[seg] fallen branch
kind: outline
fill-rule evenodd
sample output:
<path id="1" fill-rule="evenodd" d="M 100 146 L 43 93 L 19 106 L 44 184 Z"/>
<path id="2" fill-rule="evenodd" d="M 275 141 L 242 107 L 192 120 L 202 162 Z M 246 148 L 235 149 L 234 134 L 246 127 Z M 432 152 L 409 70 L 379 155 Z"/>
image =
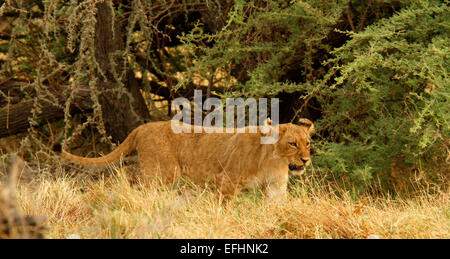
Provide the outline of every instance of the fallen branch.
<path id="1" fill-rule="evenodd" d="M 31 126 L 29 119 L 32 115 L 32 111 L 34 106 L 34 100 L 23 102 L 6 106 L 0 109 L 0 138 L 26 131 Z M 40 112 L 36 114 L 35 121 L 40 122 L 50 121 L 64 117 L 64 113 L 63 109 L 57 106 L 64 104 L 65 100 L 61 97 L 58 104 L 44 103 L 39 103 Z M 76 93 L 71 107 L 72 113 L 82 112 L 83 111 L 92 109 L 92 102 L 90 96 L 90 89 L 82 89 Z M 63 95 L 55 95 L 59 97 Z"/>

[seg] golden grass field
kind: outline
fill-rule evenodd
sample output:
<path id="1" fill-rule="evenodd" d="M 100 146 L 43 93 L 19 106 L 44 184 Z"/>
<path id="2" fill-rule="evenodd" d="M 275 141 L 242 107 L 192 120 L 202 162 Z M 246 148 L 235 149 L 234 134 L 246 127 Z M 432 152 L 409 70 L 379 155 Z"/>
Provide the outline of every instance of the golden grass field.
<path id="1" fill-rule="evenodd" d="M 206 188 L 184 181 L 171 186 L 162 186 L 154 180 L 144 181 L 142 177 L 130 177 L 131 173 L 125 168 L 118 166 L 112 166 L 106 170 L 108 174 L 95 178 L 82 173 L 69 175 L 61 169 L 58 173 L 49 173 L 42 168 L 32 179 L 27 181 L 19 179 L 16 191 L 19 206 L 24 215 L 46 215 L 48 228 L 46 238 L 217 238 L 386 238 L 450 238 L 450 194 L 448 190 L 443 190 L 431 195 L 425 190 L 418 190 L 414 197 L 404 198 L 374 197 L 366 194 L 354 200 L 349 193 L 322 180 L 304 176 L 290 186 L 290 196 L 284 204 L 276 204 L 266 201 L 258 190 L 242 194 L 227 203 L 221 203 L 214 192 Z"/>

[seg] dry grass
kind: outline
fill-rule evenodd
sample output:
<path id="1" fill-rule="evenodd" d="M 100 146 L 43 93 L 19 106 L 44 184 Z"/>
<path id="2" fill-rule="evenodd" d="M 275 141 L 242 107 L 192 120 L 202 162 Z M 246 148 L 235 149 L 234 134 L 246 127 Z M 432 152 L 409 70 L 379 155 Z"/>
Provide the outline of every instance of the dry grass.
<path id="1" fill-rule="evenodd" d="M 76 236 L 83 238 L 367 238 L 370 234 L 382 238 L 450 238 L 450 195 L 448 191 L 442 191 L 438 194 L 432 195 L 422 192 L 414 198 L 402 199 L 376 198 L 369 196 L 354 200 L 347 193 L 310 180 L 303 180 L 302 184 L 295 185 L 287 202 L 283 204 L 272 204 L 261 198 L 258 191 L 241 195 L 226 204 L 220 204 L 215 194 L 208 190 L 185 182 L 174 186 L 162 186 L 154 181 L 138 182 L 130 181 L 124 168 L 113 168 L 111 176 L 93 180 L 88 177 L 60 175 L 54 176 L 41 171 L 39 177 L 30 182 L 18 184 L 17 197 L 23 212 L 30 215 L 47 215 L 49 228 L 47 238 L 64 238 Z"/>

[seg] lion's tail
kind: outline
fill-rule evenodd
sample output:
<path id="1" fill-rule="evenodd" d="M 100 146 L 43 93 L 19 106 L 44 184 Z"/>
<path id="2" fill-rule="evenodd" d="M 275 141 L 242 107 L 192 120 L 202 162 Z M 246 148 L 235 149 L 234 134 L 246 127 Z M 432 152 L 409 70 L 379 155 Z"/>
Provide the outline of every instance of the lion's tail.
<path id="1" fill-rule="evenodd" d="M 104 156 L 96 158 L 87 158 L 79 156 L 74 155 L 62 150 L 61 157 L 66 160 L 76 164 L 79 164 L 87 166 L 104 166 L 110 163 L 117 161 L 122 157 L 126 155 L 132 151 L 136 146 L 136 136 L 139 128 L 134 129 L 128 136 L 123 143 L 122 143 L 114 150 L 110 153 Z"/>

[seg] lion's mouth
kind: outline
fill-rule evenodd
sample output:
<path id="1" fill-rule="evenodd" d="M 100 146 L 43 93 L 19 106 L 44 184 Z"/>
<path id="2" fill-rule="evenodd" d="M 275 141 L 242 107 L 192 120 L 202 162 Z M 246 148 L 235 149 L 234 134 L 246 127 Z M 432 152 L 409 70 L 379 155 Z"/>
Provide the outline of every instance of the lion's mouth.
<path id="1" fill-rule="evenodd" d="M 303 166 L 299 166 L 294 164 L 289 164 L 289 170 L 292 171 L 300 171 L 304 169 L 304 168 Z"/>

